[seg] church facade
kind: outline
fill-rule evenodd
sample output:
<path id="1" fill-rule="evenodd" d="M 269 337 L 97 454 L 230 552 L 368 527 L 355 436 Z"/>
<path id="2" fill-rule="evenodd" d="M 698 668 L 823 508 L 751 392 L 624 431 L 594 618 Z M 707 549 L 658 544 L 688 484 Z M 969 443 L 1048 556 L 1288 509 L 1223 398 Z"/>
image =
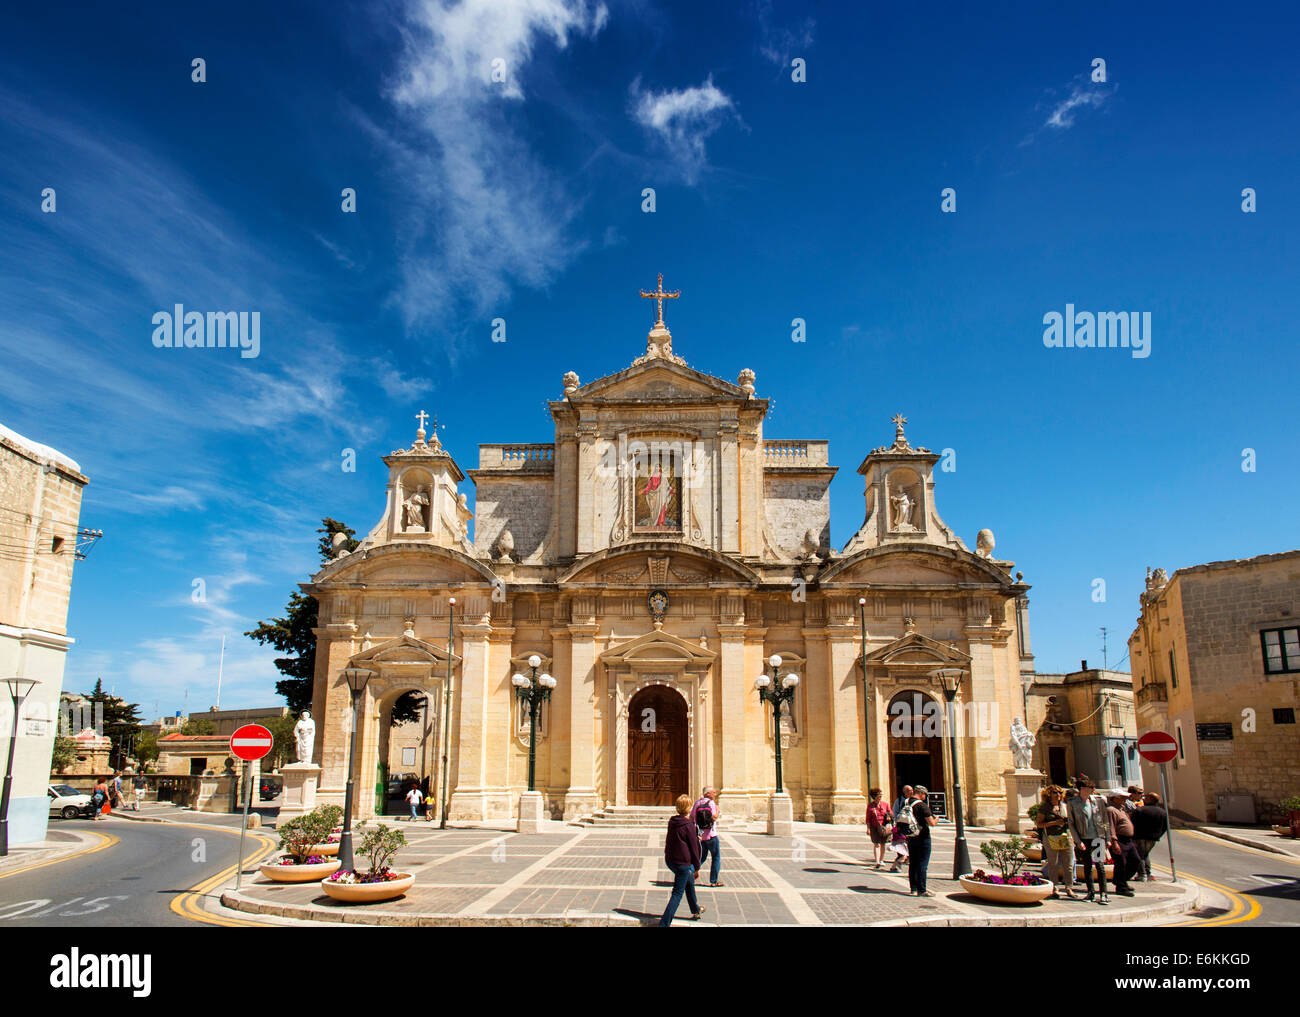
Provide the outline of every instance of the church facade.
<path id="1" fill-rule="evenodd" d="M 863 823 L 868 786 L 881 786 L 892 800 L 903 783 L 922 783 L 941 796 L 952 788 L 951 758 L 934 718 L 945 700 L 935 670 L 960 669 L 958 753 L 966 817 L 977 824 L 1001 822 L 1007 805 L 1001 774 L 1012 767 L 1006 732 L 1024 705 L 1022 676 L 1033 669 L 1027 634 L 1027 586 L 993 555 L 992 533 L 982 529 L 974 553 L 942 520 L 936 507 L 936 453 L 911 445 L 897 416 L 893 443 L 868 452 L 858 469 L 864 480 L 865 521 L 841 550 L 830 545 L 829 485 L 835 473 L 826 441 L 764 437 L 768 401 L 757 393 L 754 371 L 741 369 L 734 383 L 693 370 L 675 352 L 660 310 L 644 354 L 625 369 L 585 384 L 571 371 L 551 407 L 553 443 L 480 445 L 479 466 L 466 474 L 422 425 L 413 444 L 384 457 L 389 473 L 384 515 L 353 552 L 341 552 L 302 588 L 320 603 L 313 713 L 322 726 L 314 758 L 322 768 L 320 798 L 342 802 L 348 755 L 350 695 L 345 668 L 369 672 L 360 701 L 356 766 L 358 815 L 382 812 L 393 703 L 407 691 L 424 695 L 430 801 L 441 800 L 444 744 L 450 820 L 510 820 L 528 781 L 529 717 L 511 682 L 535 655 L 557 685 L 539 714 L 535 778 L 549 816 L 573 821 L 608 807 L 661 805 L 714 784 L 728 818 L 762 818 L 775 785 L 776 738 L 796 820 Z M 800 681 L 778 724 L 754 687 L 774 656 Z M 466 481 L 475 484 L 474 512 L 467 507 Z"/>

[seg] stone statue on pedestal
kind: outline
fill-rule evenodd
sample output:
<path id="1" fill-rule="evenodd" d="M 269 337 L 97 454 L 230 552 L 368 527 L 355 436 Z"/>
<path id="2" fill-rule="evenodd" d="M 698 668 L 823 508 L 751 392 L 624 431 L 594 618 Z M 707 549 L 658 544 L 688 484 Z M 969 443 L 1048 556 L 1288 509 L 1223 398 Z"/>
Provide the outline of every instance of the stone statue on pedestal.
<path id="1" fill-rule="evenodd" d="M 297 761 L 304 763 L 311 763 L 314 745 L 315 733 L 315 725 L 311 717 L 310 711 L 304 711 L 294 728 L 295 745 Z"/>
<path id="2" fill-rule="evenodd" d="M 1009 747 L 1012 753 L 1014 766 L 1018 770 L 1030 769 L 1032 765 L 1032 751 L 1036 741 L 1034 735 L 1025 727 L 1020 718 L 1015 717 L 1011 727 Z"/>

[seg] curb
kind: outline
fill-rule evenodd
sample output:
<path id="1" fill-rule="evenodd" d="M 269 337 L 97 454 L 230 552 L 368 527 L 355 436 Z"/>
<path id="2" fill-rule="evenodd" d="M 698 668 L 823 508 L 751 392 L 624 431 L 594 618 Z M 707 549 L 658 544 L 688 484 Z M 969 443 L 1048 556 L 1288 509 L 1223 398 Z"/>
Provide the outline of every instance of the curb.
<path id="1" fill-rule="evenodd" d="M 90 831 L 61 831 L 76 839 L 72 843 L 56 847 L 44 848 L 29 856 L 23 857 L 11 854 L 6 857 L 11 864 L 4 864 L 0 859 L 0 878 L 20 873 L 34 866 L 42 866 L 82 852 L 94 844 L 95 840 Z"/>
<path id="2" fill-rule="evenodd" d="M 1267 852 L 1281 855 L 1295 859 L 1297 855 L 1292 852 L 1256 841 L 1247 837 L 1230 834 L 1214 829 L 1185 823 L 1182 828 L 1193 830 L 1207 836 L 1211 836 L 1224 841 L 1258 849 Z"/>
<path id="3" fill-rule="evenodd" d="M 1102 912 L 1095 911 L 1085 917 L 1082 913 L 1078 916 L 1056 914 L 1039 917 L 1030 915 L 1020 916 L 956 916 L 907 919 L 872 924 L 884 927 L 1054 927 L 1125 924 L 1130 917 L 1143 919 L 1176 916 L 1189 913 L 1199 906 L 1202 894 L 1201 888 L 1195 883 L 1183 883 L 1184 892 L 1182 896 L 1159 905 L 1136 909 Z"/>
<path id="4" fill-rule="evenodd" d="M 639 919 L 609 914 L 572 913 L 565 915 L 537 915 L 524 917 L 451 914 L 417 914 L 369 909 L 327 908 L 311 905 L 268 903 L 230 889 L 221 893 L 220 902 L 225 908 L 248 913 L 293 919 L 378 926 L 421 927 L 642 927 L 658 925 L 654 916 Z M 1184 895 L 1157 906 L 1095 913 L 1088 915 L 1006 916 L 941 916 L 866 923 L 865 927 L 1017 927 L 1124 924 L 1130 918 L 1170 917 L 1190 913 L 1200 904 L 1201 888 L 1194 884 L 1183 884 Z"/>
<path id="5" fill-rule="evenodd" d="M 232 910 L 277 917 L 324 922 L 384 926 L 415 927 L 638 927 L 657 924 L 658 918 L 636 919 L 614 915 L 597 915 L 577 912 L 564 915 L 539 915 L 526 917 L 448 914 L 417 914 L 378 910 L 369 908 L 324 908 L 311 905 L 271 904 L 252 898 L 241 892 L 228 890 L 221 894 L 220 901 L 223 906 Z"/>

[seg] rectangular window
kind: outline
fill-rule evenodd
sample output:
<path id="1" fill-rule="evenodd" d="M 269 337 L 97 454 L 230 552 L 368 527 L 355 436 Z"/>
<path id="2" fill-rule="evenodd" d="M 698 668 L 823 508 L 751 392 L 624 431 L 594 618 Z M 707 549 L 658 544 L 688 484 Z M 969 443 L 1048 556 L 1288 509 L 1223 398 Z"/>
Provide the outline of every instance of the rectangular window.
<path id="1" fill-rule="evenodd" d="M 1169 649 L 1168 655 L 1171 689 L 1177 689 L 1177 677 L 1174 654 L 1174 649 Z"/>
<path id="2" fill-rule="evenodd" d="M 1273 708 L 1273 722 L 1276 724 L 1296 724 L 1294 708 Z"/>
<path id="3" fill-rule="evenodd" d="M 1266 674 L 1294 673 L 1300 673 L 1300 628 L 1261 630 L 1261 639 Z"/>
<path id="4" fill-rule="evenodd" d="M 404 747 L 402 750 L 402 766 L 414 766 L 416 763 L 416 756 L 417 750 L 413 747 Z"/>
<path id="5" fill-rule="evenodd" d="M 1183 734 L 1181 722 L 1176 722 L 1175 727 L 1175 733 L 1178 746 L 1178 757 L 1179 761 L 1185 761 L 1185 756 L 1183 738 Z"/>

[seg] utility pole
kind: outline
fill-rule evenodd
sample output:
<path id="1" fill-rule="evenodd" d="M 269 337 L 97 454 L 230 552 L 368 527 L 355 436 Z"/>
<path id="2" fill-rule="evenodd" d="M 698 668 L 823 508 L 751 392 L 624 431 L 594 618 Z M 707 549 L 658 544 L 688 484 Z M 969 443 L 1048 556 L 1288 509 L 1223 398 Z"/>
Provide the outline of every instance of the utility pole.
<path id="1" fill-rule="evenodd" d="M 1108 669 L 1107 644 L 1107 628 L 1103 626 L 1100 630 L 1103 640 L 1103 668 L 1104 670 Z"/>
<path id="2" fill-rule="evenodd" d="M 223 633 L 221 644 L 217 689 L 216 702 L 216 707 L 219 712 L 221 706 L 221 691 L 224 663 L 224 649 L 226 638 Z"/>

